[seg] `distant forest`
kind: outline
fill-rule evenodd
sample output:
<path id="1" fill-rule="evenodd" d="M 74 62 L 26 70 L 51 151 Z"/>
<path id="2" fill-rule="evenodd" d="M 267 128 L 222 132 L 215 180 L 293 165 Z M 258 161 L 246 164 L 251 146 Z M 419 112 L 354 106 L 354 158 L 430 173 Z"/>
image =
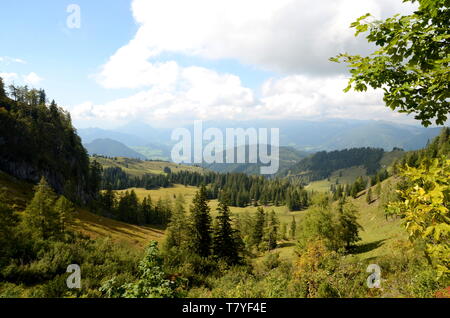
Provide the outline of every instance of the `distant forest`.
<path id="1" fill-rule="evenodd" d="M 332 152 L 321 151 L 303 159 L 285 172 L 285 175 L 291 175 L 302 174 L 301 179 L 306 182 L 328 178 L 331 174 L 334 171 L 355 166 L 362 166 L 367 169 L 367 174 L 375 174 L 380 168 L 380 161 L 384 153 L 384 149 L 376 148 L 364 147 L 362 148 L 355 148 L 331 151 Z"/>

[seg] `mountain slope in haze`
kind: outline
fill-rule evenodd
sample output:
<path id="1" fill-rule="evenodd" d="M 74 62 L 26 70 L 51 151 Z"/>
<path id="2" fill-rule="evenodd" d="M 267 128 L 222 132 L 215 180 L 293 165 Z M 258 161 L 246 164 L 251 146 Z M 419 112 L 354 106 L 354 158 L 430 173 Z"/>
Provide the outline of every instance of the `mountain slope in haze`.
<path id="1" fill-rule="evenodd" d="M 439 134 L 440 128 L 426 128 L 419 126 L 401 124 L 384 121 L 341 119 L 330 119 L 321 121 L 293 120 L 264 120 L 234 121 L 230 120 L 216 121 L 203 121 L 203 129 L 212 128 L 218 128 L 225 134 L 226 128 L 241 128 L 245 129 L 252 128 L 279 128 L 280 138 L 279 146 L 289 146 L 304 151 L 314 152 L 324 150 L 328 151 L 348 148 L 371 147 L 382 148 L 387 151 L 395 147 L 407 150 L 415 150 L 425 147 L 427 142 Z M 140 147 L 139 149 L 147 154 L 167 157 L 168 149 L 175 143 L 170 139 L 172 129 L 162 128 L 155 128 L 140 122 L 133 122 L 113 130 L 106 130 L 97 128 L 79 129 L 78 132 L 85 144 L 99 138 L 108 138 L 119 141 L 130 147 Z M 193 126 L 187 124 L 186 128 L 193 134 Z"/>
<path id="2" fill-rule="evenodd" d="M 112 139 L 120 142 L 128 146 L 138 146 L 143 145 L 147 142 L 142 138 L 135 135 L 124 133 L 113 130 L 109 130 L 97 128 L 85 128 L 77 130 L 78 134 L 81 138 L 84 144 L 90 143 L 97 139 Z"/>
<path id="3" fill-rule="evenodd" d="M 291 146 L 301 150 L 313 152 L 325 150 L 328 151 L 349 148 L 371 147 L 382 148 L 387 151 L 391 150 L 395 147 L 407 150 L 416 150 L 424 147 L 429 139 L 431 139 L 438 135 L 441 128 L 426 128 L 419 126 L 400 124 L 386 121 L 368 120 L 338 119 L 329 119 L 321 121 L 293 120 L 270 120 L 236 121 L 207 122 L 202 125 L 205 127 L 217 127 L 223 129 L 226 127 L 238 127 L 247 128 L 251 127 L 260 128 L 279 128 L 281 146 Z"/>
<path id="4" fill-rule="evenodd" d="M 89 143 L 84 145 L 85 147 L 91 155 L 101 155 L 111 157 L 124 157 L 142 159 L 146 159 L 146 157 L 140 153 L 133 150 L 122 143 L 111 139 L 106 138 L 104 139 L 96 139 Z"/>

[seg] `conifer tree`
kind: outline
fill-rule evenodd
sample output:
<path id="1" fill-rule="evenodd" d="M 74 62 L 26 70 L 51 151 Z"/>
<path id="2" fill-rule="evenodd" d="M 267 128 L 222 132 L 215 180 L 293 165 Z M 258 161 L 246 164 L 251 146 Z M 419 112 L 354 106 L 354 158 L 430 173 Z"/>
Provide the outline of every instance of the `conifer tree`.
<path id="1" fill-rule="evenodd" d="M 268 249 L 271 250 L 276 248 L 277 246 L 278 230 L 279 226 L 279 222 L 277 218 L 274 210 L 272 210 L 270 214 L 269 214 L 267 227 L 265 235 L 266 240 Z"/>
<path id="2" fill-rule="evenodd" d="M 191 215 L 191 223 L 192 223 L 190 239 L 191 239 L 191 247 L 195 253 L 203 257 L 207 257 L 211 255 L 212 240 L 211 233 L 211 220 L 210 211 L 206 194 L 206 189 L 204 185 L 202 185 L 199 190 L 196 194 L 193 200 L 193 204 L 190 209 Z"/>
<path id="3" fill-rule="evenodd" d="M 181 248 L 186 242 L 188 234 L 186 226 L 187 222 L 184 206 L 185 202 L 183 197 L 184 196 L 180 195 L 176 197 L 173 211 L 171 215 L 170 220 L 166 232 L 167 233 L 164 248 L 168 250 L 174 247 Z"/>
<path id="4" fill-rule="evenodd" d="M 6 95 L 4 84 L 3 80 L 0 76 L 0 97 L 5 97 Z"/>
<path id="5" fill-rule="evenodd" d="M 264 233 L 265 219 L 265 213 L 263 208 L 262 207 L 258 207 L 256 212 L 254 228 L 253 229 L 252 240 L 253 238 L 253 244 L 257 246 L 262 242 Z"/>
<path id="6" fill-rule="evenodd" d="M 52 236 L 58 229 L 59 225 L 59 221 L 55 212 L 54 206 L 56 199 L 56 195 L 53 190 L 48 184 L 45 178 L 41 177 L 39 184 L 35 187 L 35 193 L 33 199 L 27 207 L 23 215 L 23 220 L 26 227 L 34 234 L 43 239 L 46 239 Z"/>
<path id="7" fill-rule="evenodd" d="M 290 235 L 291 239 L 295 239 L 296 237 L 296 227 L 297 229 L 296 221 L 294 216 L 292 216 L 292 220 L 290 228 Z"/>
<path id="8" fill-rule="evenodd" d="M 287 224 L 283 222 L 280 227 L 280 236 L 279 236 L 281 240 L 286 240 L 287 238 Z"/>
<path id="9" fill-rule="evenodd" d="M 370 187 L 367 191 L 366 197 L 366 201 L 369 205 L 372 201 L 372 191 Z"/>
<path id="10" fill-rule="evenodd" d="M 55 204 L 55 208 L 56 216 L 59 222 L 59 231 L 64 234 L 67 230 L 67 226 L 72 220 L 75 213 L 75 208 L 72 202 L 69 201 L 66 197 L 62 196 L 60 196 L 56 202 Z"/>
<path id="11" fill-rule="evenodd" d="M 376 194 L 377 198 L 380 198 L 381 194 L 382 186 L 381 187 L 381 182 L 378 182 L 375 187 L 375 196 Z"/>
<path id="12" fill-rule="evenodd" d="M 239 253 L 241 244 L 239 242 L 239 235 L 237 230 L 233 229 L 231 223 L 230 211 L 228 205 L 227 206 L 228 196 L 226 195 L 222 195 L 222 198 L 219 202 L 217 210 L 216 224 L 214 229 L 213 238 L 213 251 L 215 256 L 226 261 L 230 265 L 239 263 L 240 259 Z"/>

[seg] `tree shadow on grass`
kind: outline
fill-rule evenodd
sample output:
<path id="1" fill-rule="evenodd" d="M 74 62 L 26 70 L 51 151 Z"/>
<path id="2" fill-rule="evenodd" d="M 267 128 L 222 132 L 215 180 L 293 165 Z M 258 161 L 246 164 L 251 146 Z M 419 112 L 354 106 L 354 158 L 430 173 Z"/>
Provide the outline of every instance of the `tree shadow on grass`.
<path id="1" fill-rule="evenodd" d="M 352 246 L 351 253 L 352 254 L 360 254 L 368 252 L 373 250 L 383 245 L 385 240 L 386 239 L 381 239 L 383 240 L 379 240 L 364 244 L 360 244 L 353 247 Z"/>
<path id="2" fill-rule="evenodd" d="M 295 246 L 295 243 L 293 242 L 282 242 L 284 243 L 279 243 L 277 247 L 279 248 L 288 247 Z"/>

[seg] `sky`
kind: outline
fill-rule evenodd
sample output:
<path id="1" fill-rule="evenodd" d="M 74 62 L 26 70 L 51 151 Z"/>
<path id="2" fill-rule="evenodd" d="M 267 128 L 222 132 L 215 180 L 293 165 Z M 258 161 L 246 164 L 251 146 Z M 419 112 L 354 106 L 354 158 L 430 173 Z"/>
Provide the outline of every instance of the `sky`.
<path id="1" fill-rule="evenodd" d="M 348 73 L 343 65 L 330 62 L 329 58 L 341 52 L 368 54 L 373 49 L 362 36 L 356 38 L 349 24 L 368 11 L 378 18 L 387 18 L 396 13 L 407 14 L 413 11 L 413 7 L 398 0 L 330 0 L 326 1 L 294 0 L 166 0 L 162 1 L 136 0 L 81 0 L 61 1 L 45 0 L 38 1 L 16 0 L 0 2 L 0 75 L 6 82 L 46 89 L 48 96 L 71 113 L 75 126 L 79 128 L 92 127 L 111 128 L 138 120 L 156 127 L 175 127 L 197 120 L 215 120 L 288 119 L 319 120 L 331 118 L 372 119 L 417 124 L 411 116 L 396 113 L 383 105 L 382 92 L 369 90 L 365 93 L 343 92 L 348 79 Z"/>

